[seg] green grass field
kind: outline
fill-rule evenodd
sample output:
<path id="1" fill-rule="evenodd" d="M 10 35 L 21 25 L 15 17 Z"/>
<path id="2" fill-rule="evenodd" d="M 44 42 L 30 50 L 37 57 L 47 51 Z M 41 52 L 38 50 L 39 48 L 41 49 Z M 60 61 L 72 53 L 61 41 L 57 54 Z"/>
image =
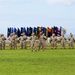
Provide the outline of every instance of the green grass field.
<path id="1" fill-rule="evenodd" d="M 0 75 L 75 75 L 75 50 L 73 49 L 69 50 L 71 49 L 58 49 L 54 50 L 56 49 L 50 50 L 52 49 L 48 49 L 44 51 L 42 51 L 42 50 L 38 52 L 39 51 L 35 52 L 31 52 L 30 50 L 0 50 Z"/>

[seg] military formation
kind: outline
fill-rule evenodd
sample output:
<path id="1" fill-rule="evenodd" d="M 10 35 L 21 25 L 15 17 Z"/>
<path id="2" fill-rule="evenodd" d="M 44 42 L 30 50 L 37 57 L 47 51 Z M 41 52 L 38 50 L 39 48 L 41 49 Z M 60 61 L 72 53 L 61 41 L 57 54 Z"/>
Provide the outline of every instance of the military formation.
<path id="1" fill-rule="evenodd" d="M 33 32 L 30 38 L 27 38 L 27 37 L 23 32 L 19 38 L 18 37 L 15 33 L 11 33 L 8 39 L 9 41 L 9 49 L 11 50 L 19 48 L 18 47 L 19 42 L 21 44 L 19 45 L 21 50 L 23 49 L 27 49 L 27 40 L 31 41 L 30 42 L 29 45 L 30 43 L 30 49 L 33 53 L 33 51 L 38 51 L 43 50 L 44 51 L 47 47 L 48 43 L 47 42 L 47 38 L 41 31 L 40 33 L 40 37 L 38 38 Z M 61 35 L 58 39 L 56 35 L 55 37 L 55 34 L 51 34 L 53 35 L 51 36 L 49 42 L 51 50 L 52 49 L 57 49 L 58 45 L 58 40 L 59 42 L 60 45 L 59 45 L 62 50 L 62 48 L 65 49 L 66 47 L 66 43 L 68 43 L 69 50 L 70 49 L 74 49 L 74 42 L 75 40 L 72 33 L 69 34 L 71 35 L 67 38 L 63 35 Z M 6 40 L 7 40 L 3 34 L 0 34 L 0 50 L 4 49 L 2 50 L 4 50 L 6 46 Z M 37 42 L 38 40 L 38 44 Z"/>

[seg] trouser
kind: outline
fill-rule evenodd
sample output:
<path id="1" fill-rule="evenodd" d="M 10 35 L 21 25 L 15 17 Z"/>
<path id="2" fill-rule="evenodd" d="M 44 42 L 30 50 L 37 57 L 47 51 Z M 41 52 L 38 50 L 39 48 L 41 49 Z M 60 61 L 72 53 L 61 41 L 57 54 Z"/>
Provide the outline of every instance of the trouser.
<path id="1" fill-rule="evenodd" d="M 5 41 L 3 41 L 2 44 L 2 49 L 5 49 Z"/>
<path id="2" fill-rule="evenodd" d="M 10 42 L 9 45 L 10 49 L 13 49 L 12 44 L 12 42 Z"/>
<path id="3" fill-rule="evenodd" d="M 31 41 L 31 50 L 33 50 L 31 51 L 36 50 L 36 42 L 35 41 Z"/>
<path id="4" fill-rule="evenodd" d="M 15 41 L 12 41 L 12 48 L 15 49 Z"/>
<path id="5" fill-rule="evenodd" d="M 69 43 L 69 48 L 74 48 L 74 43 L 72 42 Z"/>
<path id="6" fill-rule="evenodd" d="M 46 50 L 47 45 L 47 41 L 44 41 L 44 47 Z"/>
<path id="7" fill-rule="evenodd" d="M 23 41 L 23 49 L 24 49 L 28 48 L 26 46 L 26 41 Z"/>
<path id="8" fill-rule="evenodd" d="M 20 41 L 20 48 L 23 49 L 23 41 Z"/>
<path id="9" fill-rule="evenodd" d="M 56 42 L 52 42 L 51 45 L 52 48 L 57 48 L 57 43 Z"/>
<path id="10" fill-rule="evenodd" d="M 40 50 L 41 46 L 44 51 L 44 43 L 45 42 L 41 41 L 39 43 L 39 49 L 37 50 Z"/>
<path id="11" fill-rule="evenodd" d="M 15 49 L 17 49 L 17 42 L 15 40 L 14 45 Z"/>
<path id="12" fill-rule="evenodd" d="M 61 48 L 65 48 L 66 44 L 65 46 L 65 42 L 61 42 Z"/>
<path id="13" fill-rule="evenodd" d="M 2 50 L 2 43 L 0 43 L 0 50 Z"/>

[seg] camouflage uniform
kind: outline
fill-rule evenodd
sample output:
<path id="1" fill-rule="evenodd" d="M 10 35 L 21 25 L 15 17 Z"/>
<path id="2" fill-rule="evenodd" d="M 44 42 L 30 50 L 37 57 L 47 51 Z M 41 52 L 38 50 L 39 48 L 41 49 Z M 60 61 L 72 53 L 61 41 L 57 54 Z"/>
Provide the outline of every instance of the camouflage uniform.
<path id="1" fill-rule="evenodd" d="M 46 40 L 46 38 L 42 33 L 41 31 L 39 41 L 39 49 L 37 50 L 40 50 L 41 46 L 44 51 L 45 48 L 45 44 L 44 40 Z"/>
<path id="2" fill-rule="evenodd" d="M 2 38 L 0 33 L 0 51 L 2 48 Z"/>
<path id="3" fill-rule="evenodd" d="M 51 47 L 56 49 L 57 47 L 57 36 L 56 38 L 55 34 L 52 34 L 51 39 L 50 37 L 50 41 Z"/>
<path id="4" fill-rule="evenodd" d="M 8 40 L 9 40 L 9 45 L 10 49 L 13 49 L 12 42 L 12 33 L 11 33 Z"/>
<path id="5" fill-rule="evenodd" d="M 5 41 L 6 39 L 2 33 L 2 49 L 5 49 Z"/>
<path id="6" fill-rule="evenodd" d="M 17 49 L 17 45 L 18 37 L 17 35 L 14 36 L 15 40 L 15 44 L 14 42 L 15 46 L 15 49 Z"/>
<path id="7" fill-rule="evenodd" d="M 12 33 L 12 48 L 15 49 L 15 33 Z"/>
<path id="8" fill-rule="evenodd" d="M 63 34 L 60 38 L 61 44 L 61 48 L 65 48 L 66 44 L 66 36 L 65 38 Z"/>
<path id="9" fill-rule="evenodd" d="M 30 36 L 31 44 L 31 48 L 32 52 L 34 49 L 36 52 L 36 40 L 37 38 L 33 32 L 31 38 Z"/>
<path id="10" fill-rule="evenodd" d="M 47 45 L 47 38 L 43 33 L 44 39 L 43 40 L 44 44 L 43 42 L 44 46 L 44 49 L 46 49 Z"/>
<path id="11" fill-rule="evenodd" d="M 23 44 L 24 38 L 23 40 L 23 35 L 22 33 L 19 39 L 20 39 L 20 48 L 23 49 Z"/>
<path id="12" fill-rule="evenodd" d="M 24 40 L 23 43 L 23 49 L 26 49 L 27 48 L 26 45 L 27 36 L 24 34 L 23 39 Z"/>
<path id="13" fill-rule="evenodd" d="M 69 48 L 74 48 L 74 38 L 71 32 L 70 35 L 68 39 L 69 41 Z"/>

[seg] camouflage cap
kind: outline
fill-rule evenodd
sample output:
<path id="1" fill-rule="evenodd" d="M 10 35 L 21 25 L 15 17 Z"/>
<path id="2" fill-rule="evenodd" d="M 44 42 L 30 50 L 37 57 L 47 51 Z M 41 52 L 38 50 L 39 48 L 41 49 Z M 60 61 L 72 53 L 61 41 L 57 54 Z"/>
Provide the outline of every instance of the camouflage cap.
<path id="1" fill-rule="evenodd" d="M 15 35 L 14 31 L 12 34 Z"/>
<path id="2" fill-rule="evenodd" d="M 31 34 L 36 34 L 34 32 Z"/>
<path id="3" fill-rule="evenodd" d="M 62 36 L 64 35 L 63 33 Z"/>
<path id="4" fill-rule="evenodd" d="M 4 36 L 4 34 L 1 34 L 1 36 Z"/>
<path id="5" fill-rule="evenodd" d="M 12 33 L 9 35 L 12 36 L 14 34 Z"/>
<path id="6" fill-rule="evenodd" d="M 53 36 L 55 36 L 54 32 L 52 35 Z"/>
<path id="7" fill-rule="evenodd" d="M 71 36 L 74 34 L 70 33 Z"/>
<path id="8" fill-rule="evenodd" d="M 22 36 L 26 34 L 24 33 L 21 34 Z"/>

